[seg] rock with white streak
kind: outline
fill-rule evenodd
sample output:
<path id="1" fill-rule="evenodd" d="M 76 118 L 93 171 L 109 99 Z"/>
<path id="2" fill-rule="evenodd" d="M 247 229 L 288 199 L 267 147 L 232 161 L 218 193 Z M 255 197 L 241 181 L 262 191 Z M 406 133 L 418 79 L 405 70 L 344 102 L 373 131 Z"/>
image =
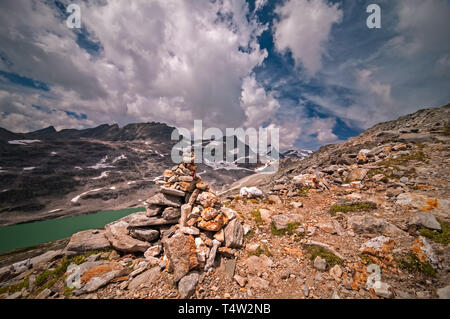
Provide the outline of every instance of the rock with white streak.
<path id="1" fill-rule="evenodd" d="M 232 221 L 228 223 L 224 230 L 225 239 L 225 243 L 226 247 L 235 248 L 239 248 L 243 245 L 244 237 L 244 230 L 242 225 L 237 219 L 233 219 Z"/>

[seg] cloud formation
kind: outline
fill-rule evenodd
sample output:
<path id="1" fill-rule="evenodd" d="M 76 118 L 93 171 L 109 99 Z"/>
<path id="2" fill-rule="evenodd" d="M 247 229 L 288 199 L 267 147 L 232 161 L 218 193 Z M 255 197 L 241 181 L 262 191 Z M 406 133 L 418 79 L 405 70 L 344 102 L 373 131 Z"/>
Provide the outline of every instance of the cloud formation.
<path id="1" fill-rule="evenodd" d="M 314 75 L 321 69 L 322 65 L 321 57 L 327 53 L 326 46 L 333 24 L 340 22 L 343 14 L 338 4 L 330 4 L 324 0 L 289 0 L 276 9 L 276 13 L 280 16 L 280 20 L 275 23 L 274 30 L 274 39 L 277 50 L 282 51 L 290 51 L 297 64 L 301 64 L 305 68 L 309 75 Z"/>

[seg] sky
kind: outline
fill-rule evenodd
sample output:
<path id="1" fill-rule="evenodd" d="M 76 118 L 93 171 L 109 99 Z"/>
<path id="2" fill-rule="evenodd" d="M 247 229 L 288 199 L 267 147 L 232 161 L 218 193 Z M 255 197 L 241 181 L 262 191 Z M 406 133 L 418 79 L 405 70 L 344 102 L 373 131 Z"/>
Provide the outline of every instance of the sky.
<path id="1" fill-rule="evenodd" d="M 203 119 L 203 127 L 240 128 L 278 127 L 280 131 L 280 145 L 282 149 L 298 148 L 315 149 L 325 144 L 335 143 L 356 135 L 377 123 L 393 119 L 426 107 L 442 106 L 450 102 L 450 0 L 372 0 L 368 1 L 294 0 L 275 1 L 267 0 L 91 0 L 87 1 L 47 0 L 1 0 L 0 5 L 0 127 L 16 132 L 28 132 L 53 125 L 56 129 L 93 127 L 104 123 L 124 125 L 139 122 L 162 122 L 172 126 L 192 129 L 194 120 Z M 65 23 L 69 15 L 65 10 L 71 2 L 81 7 L 81 29 L 69 29 Z M 381 9 L 381 28 L 369 29 L 366 24 L 368 4 L 377 3 Z"/>

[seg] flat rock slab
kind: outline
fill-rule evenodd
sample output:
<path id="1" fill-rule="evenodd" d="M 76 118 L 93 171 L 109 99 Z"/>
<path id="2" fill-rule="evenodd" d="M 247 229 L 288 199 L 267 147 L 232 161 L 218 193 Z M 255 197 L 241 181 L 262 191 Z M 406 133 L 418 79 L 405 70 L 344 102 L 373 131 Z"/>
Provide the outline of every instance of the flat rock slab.
<path id="1" fill-rule="evenodd" d="M 114 270 L 97 277 L 92 278 L 82 289 L 83 293 L 89 293 L 93 292 L 106 285 L 114 279 L 123 276 L 127 274 L 127 269 L 121 269 L 119 270 Z"/>
<path id="2" fill-rule="evenodd" d="M 50 250 L 43 254 L 30 259 L 33 269 L 34 268 L 41 264 L 44 264 L 62 255 L 62 250 L 54 251 L 55 250 Z"/>
<path id="3" fill-rule="evenodd" d="M 80 254 L 85 253 L 90 251 L 103 250 L 111 249 L 111 245 L 105 235 L 105 230 L 87 230 L 85 231 L 79 232 L 73 235 L 72 236 L 69 243 L 66 247 L 66 254 L 69 255 Z"/>
<path id="4" fill-rule="evenodd" d="M 169 220 L 164 218 L 150 217 L 144 217 L 146 218 L 141 218 L 133 220 L 128 224 L 129 228 L 144 227 L 154 226 L 167 225 L 177 224 L 179 220 L 175 219 Z"/>
<path id="5" fill-rule="evenodd" d="M 130 235 L 136 239 L 150 242 L 155 240 L 159 238 L 159 231 L 154 229 L 148 229 L 132 228 L 134 229 L 130 229 Z"/>
<path id="6" fill-rule="evenodd" d="M 151 205 L 167 206 L 174 207 L 181 207 L 182 203 L 182 199 L 181 197 L 173 196 L 162 193 L 159 193 L 146 200 L 147 203 Z"/>
<path id="7" fill-rule="evenodd" d="M 186 194 L 187 193 L 181 190 L 178 190 L 173 188 L 161 186 L 160 189 L 162 193 L 169 195 L 180 197 L 184 198 Z"/>
<path id="8" fill-rule="evenodd" d="M 153 283 L 157 281 L 160 275 L 160 271 L 159 267 L 155 267 L 148 270 L 146 271 L 137 276 L 128 284 L 128 288 L 129 290 L 133 290 L 140 287 L 150 287 Z"/>

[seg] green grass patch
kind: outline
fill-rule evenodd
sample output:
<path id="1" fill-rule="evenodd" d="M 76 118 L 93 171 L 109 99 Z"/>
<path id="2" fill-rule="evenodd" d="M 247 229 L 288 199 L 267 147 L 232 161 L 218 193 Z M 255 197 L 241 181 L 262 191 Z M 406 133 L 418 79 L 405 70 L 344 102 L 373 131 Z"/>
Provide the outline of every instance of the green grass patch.
<path id="1" fill-rule="evenodd" d="M 424 227 L 421 227 L 420 231 L 420 235 L 421 235 L 437 243 L 439 243 L 444 245 L 448 245 L 450 242 L 450 223 L 444 221 L 438 220 L 441 226 L 442 231 L 431 230 Z"/>
<path id="2" fill-rule="evenodd" d="M 292 235 L 297 228 L 301 226 L 301 224 L 299 223 L 288 223 L 287 228 L 278 230 L 276 228 L 274 222 L 272 222 L 271 225 L 271 231 L 273 235 L 279 236 Z"/>
<path id="3" fill-rule="evenodd" d="M 405 166 L 408 162 L 412 161 L 423 162 L 428 163 L 428 156 L 423 152 L 424 151 L 420 148 L 414 151 L 413 151 L 409 154 L 405 155 L 401 155 L 395 158 L 390 158 L 386 159 L 379 164 L 386 167 L 393 167 L 397 169 L 398 169 L 398 166 Z"/>
<path id="4" fill-rule="evenodd" d="M 260 226 L 264 224 L 264 221 L 261 216 L 259 208 L 254 210 L 253 209 L 250 213 L 254 219 L 256 223 L 257 226 Z"/>
<path id="5" fill-rule="evenodd" d="M 246 241 L 247 241 L 251 240 L 254 236 L 255 235 L 255 231 L 253 229 L 249 231 L 244 237 Z"/>
<path id="6" fill-rule="evenodd" d="M 309 195 L 309 188 L 305 186 L 301 187 L 301 188 L 297 190 L 298 195 L 302 197 L 308 197 Z"/>
<path id="7" fill-rule="evenodd" d="M 249 254 L 247 255 L 251 256 L 253 255 L 259 257 L 261 255 L 266 255 L 267 257 L 271 257 L 272 255 L 266 244 L 264 244 L 263 247 L 259 246 L 257 250 L 254 252 L 249 252 Z"/>
<path id="8" fill-rule="evenodd" d="M 344 261 L 340 258 L 331 252 L 327 250 L 322 247 L 314 245 L 306 245 L 306 249 L 310 256 L 310 260 L 313 261 L 318 256 L 326 260 L 328 267 L 332 267 L 337 264 L 339 265 L 343 265 Z"/>
<path id="9" fill-rule="evenodd" d="M 13 294 L 22 290 L 23 288 L 28 289 L 29 287 L 29 279 L 27 276 L 22 282 L 15 284 L 7 286 L 1 287 L 0 290 L 0 294 L 8 293 L 9 294 Z"/>
<path id="10" fill-rule="evenodd" d="M 414 253 L 410 252 L 406 257 L 401 258 L 397 258 L 397 263 L 401 269 L 407 270 L 409 272 L 420 272 L 425 274 L 429 276 L 435 276 L 436 272 L 433 267 L 429 263 L 425 262 L 421 262 Z"/>
<path id="11" fill-rule="evenodd" d="M 360 203 L 339 204 L 335 204 L 330 207 L 330 213 L 334 216 L 337 212 L 348 213 L 346 212 L 361 211 L 368 211 L 373 210 L 377 208 L 377 204 L 370 202 L 358 202 Z"/>

